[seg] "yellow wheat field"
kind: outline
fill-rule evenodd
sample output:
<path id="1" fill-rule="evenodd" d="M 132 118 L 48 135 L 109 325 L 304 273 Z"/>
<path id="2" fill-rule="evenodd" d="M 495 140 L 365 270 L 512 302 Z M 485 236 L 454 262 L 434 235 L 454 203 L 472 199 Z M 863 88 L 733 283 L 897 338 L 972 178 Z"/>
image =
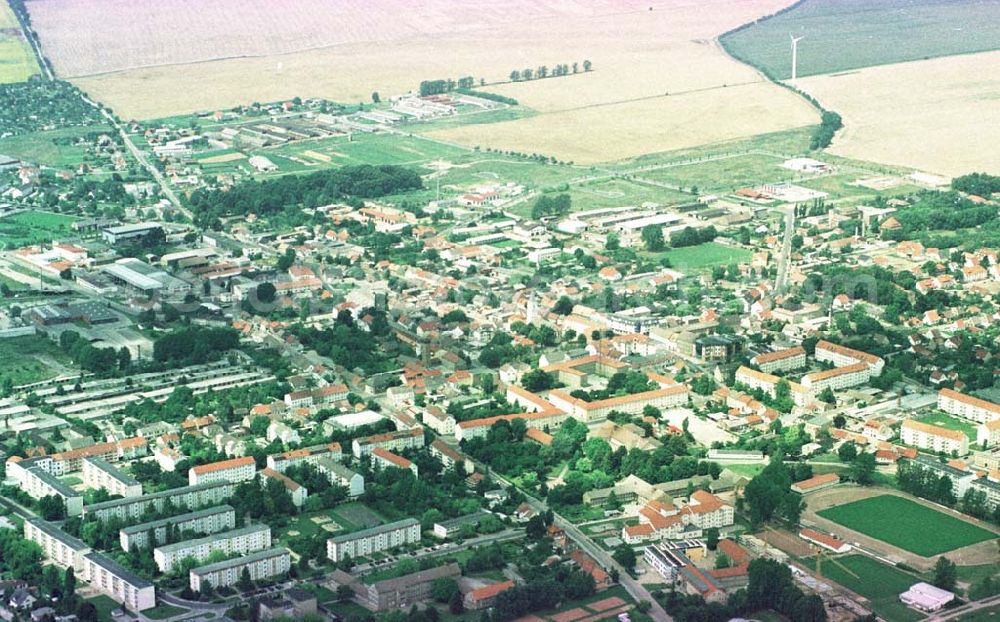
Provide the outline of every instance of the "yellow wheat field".
<path id="1" fill-rule="evenodd" d="M 921 170 L 949 175 L 958 175 L 972 171 L 1000 172 L 1000 84 L 1000 52 L 989 52 L 868 68 L 849 73 L 805 78 L 798 81 L 800 87 L 843 116 L 845 127 L 838 135 L 830 149 L 834 153 L 851 157 L 913 167 Z"/>

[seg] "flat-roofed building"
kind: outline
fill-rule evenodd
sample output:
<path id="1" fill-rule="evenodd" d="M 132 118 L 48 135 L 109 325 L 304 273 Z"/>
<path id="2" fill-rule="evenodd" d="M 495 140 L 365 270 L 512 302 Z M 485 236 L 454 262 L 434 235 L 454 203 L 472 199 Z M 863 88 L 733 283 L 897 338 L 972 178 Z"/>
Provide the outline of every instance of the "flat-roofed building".
<path id="1" fill-rule="evenodd" d="M 237 483 L 253 479 L 256 473 L 256 465 L 253 456 L 246 456 L 192 467 L 188 471 L 189 485 L 193 486 L 206 483 L 221 481 Z"/>
<path id="2" fill-rule="evenodd" d="M 157 546 L 167 543 L 169 531 L 182 532 L 191 532 L 206 535 L 234 528 L 236 521 L 234 508 L 228 505 L 220 505 L 166 518 L 125 527 L 119 530 L 120 547 L 129 552 L 132 548 L 145 549 L 150 545 L 149 540 L 152 536 L 152 545 Z"/>
<path id="3" fill-rule="evenodd" d="M 789 348 L 771 352 L 762 353 L 751 358 L 750 362 L 764 373 L 773 373 L 777 371 L 790 371 L 802 368 L 806 365 L 806 352 L 804 348 L 800 346 Z"/>
<path id="4" fill-rule="evenodd" d="M 17 481 L 19 488 L 34 499 L 39 499 L 49 496 L 59 497 L 63 502 L 68 516 L 79 516 L 83 510 L 83 496 L 50 472 L 52 461 L 47 457 L 23 459 L 15 457 L 6 461 L 6 471 L 8 476 Z"/>
<path id="5" fill-rule="evenodd" d="M 925 455 L 918 455 L 907 462 L 932 473 L 935 478 L 947 477 L 952 483 L 952 492 L 956 499 L 961 499 L 976 480 L 977 475 L 960 464 L 951 464 L 942 462 L 937 458 Z"/>
<path id="6" fill-rule="evenodd" d="M 107 227 L 102 230 L 102 236 L 107 244 L 114 245 L 129 240 L 133 240 L 151 235 L 164 233 L 161 225 L 157 223 L 136 223 Z"/>
<path id="7" fill-rule="evenodd" d="M 237 484 L 224 481 L 218 481 L 192 486 L 187 486 L 131 498 L 113 500 L 87 505 L 83 509 L 83 516 L 88 517 L 92 516 L 103 522 L 115 517 L 122 520 L 139 519 L 150 509 L 162 513 L 169 504 L 190 510 L 219 504 L 229 499 L 234 493 Z"/>
<path id="8" fill-rule="evenodd" d="M 962 417 L 980 424 L 984 424 L 993 421 L 1000 420 L 1000 405 L 944 387 L 938 394 L 938 408 L 942 411 Z"/>
<path id="9" fill-rule="evenodd" d="M 906 592 L 901 593 L 899 597 L 901 602 L 910 607 L 927 612 L 932 612 L 937 611 L 943 608 L 956 597 L 953 593 L 923 582 L 919 582 L 910 587 Z"/>
<path id="10" fill-rule="evenodd" d="M 25 539 L 35 542 L 42 548 L 43 556 L 62 568 L 73 567 L 75 572 L 81 572 L 83 565 L 83 555 L 90 552 L 91 548 L 81 540 L 68 534 L 55 525 L 36 517 L 31 517 L 24 520 L 24 535 Z"/>
<path id="11" fill-rule="evenodd" d="M 291 567 L 291 558 L 290 551 L 283 547 L 275 547 L 249 554 L 249 555 L 191 569 L 189 573 L 189 584 L 192 591 L 200 592 L 207 582 L 214 588 L 235 585 L 240 579 L 244 568 L 248 570 L 251 580 L 267 579 L 287 573 Z"/>
<path id="12" fill-rule="evenodd" d="M 347 556 L 354 558 L 370 555 L 377 552 L 420 541 L 421 535 L 420 522 L 415 519 L 410 518 L 331 538 L 327 542 L 327 557 L 333 561 L 338 561 Z"/>
<path id="13" fill-rule="evenodd" d="M 91 553 L 84 555 L 82 578 L 90 583 L 91 587 L 119 602 L 126 608 L 132 611 L 139 612 L 156 606 L 155 589 L 152 583 L 126 569 L 113 560 L 98 553 Z"/>
<path id="14" fill-rule="evenodd" d="M 319 459 L 315 464 L 316 468 L 325 475 L 332 484 L 345 487 L 350 497 L 357 497 L 364 493 L 365 485 L 364 478 L 361 474 L 356 472 L 344 465 L 327 458 Z"/>
<path id="15" fill-rule="evenodd" d="M 928 451 L 950 453 L 954 452 L 960 456 L 968 453 L 969 439 L 963 432 L 908 419 L 904 421 L 901 427 L 900 437 L 903 443 Z"/>
<path id="16" fill-rule="evenodd" d="M 170 573 L 181 560 L 190 557 L 201 563 L 218 551 L 228 556 L 236 554 L 244 555 L 271 547 L 271 528 L 265 524 L 257 524 L 230 531 L 215 533 L 206 537 L 163 545 L 153 549 L 154 560 L 162 573 Z"/>
<path id="17" fill-rule="evenodd" d="M 105 490 L 112 495 L 117 495 L 125 498 L 142 496 L 142 485 L 134 478 L 101 458 L 90 457 L 83 460 L 83 483 L 88 488 Z"/>
<path id="18" fill-rule="evenodd" d="M 802 481 L 791 484 L 791 490 L 800 494 L 807 494 L 834 486 L 840 483 L 840 477 L 835 473 L 827 473 L 818 475 Z"/>

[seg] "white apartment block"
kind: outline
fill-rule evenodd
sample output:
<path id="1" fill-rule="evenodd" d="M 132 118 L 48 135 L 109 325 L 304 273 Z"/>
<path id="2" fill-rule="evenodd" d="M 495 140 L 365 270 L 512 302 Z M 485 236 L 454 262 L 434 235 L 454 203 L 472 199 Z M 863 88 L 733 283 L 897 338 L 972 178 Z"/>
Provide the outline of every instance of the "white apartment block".
<path id="1" fill-rule="evenodd" d="M 265 468 L 260 471 L 261 478 L 260 481 L 262 487 L 266 486 L 268 481 L 272 479 L 284 486 L 289 493 L 292 503 L 296 507 L 302 507 L 308 496 L 308 491 L 306 487 L 301 485 L 282 473 L 270 468 Z"/>
<path id="2" fill-rule="evenodd" d="M 984 424 L 991 421 L 1000 420 L 1000 405 L 978 398 L 955 391 L 951 389 L 944 388 L 939 391 L 938 398 L 938 408 L 942 411 L 962 417 L 980 424 Z"/>
<path id="3" fill-rule="evenodd" d="M 442 436 L 450 436 L 455 434 L 456 422 L 455 418 L 436 408 L 429 408 L 422 413 L 422 421 L 424 425 Z"/>
<path id="4" fill-rule="evenodd" d="M 139 519 L 151 508 L 158 512 L 163 512 L 169 504 L 190 510 L 216 505 L 226 502 L 234 493 L 237 484 L 221 481 L 166 490 L 137 497 L 113 500 L 85 506 L 83 510 L 84 517 L 94 517 L 102 521 L 117 518 L 124 521 Z"/>
<path id="5" fill-rule="evenodd" d="M 512 421 L 516 419 L 522 420 L 528 429 L 542 429 L 547 428 L 553 432 L 565 422 L 569 415 L 557 409 L 547 411 L 506 415 L 502 415 L 460 422 L 456 425 L 455 438 L 459 441 L 486 436 L 493 425 L 500 420 Z"/>
<path id="6" fill-rule="evenodd" d="M 327 542 L 327 557 L 333 561 L 338 561 L 348 556 L 352 558 L 367 556 L 377 552 L 420 541 L 421 535 L 420 522 L 411 518 L 331 538 Z"/>
<path id="7" fill-rule="evenodd" d="M 422 428 L 403 430 L 356 439 L 352 440 L 352 453 L 357 458 L 364 457 L 377 447 L 396 452 L 407 449 L 424 447 L 424 434 Z"/>
<path id="8" fill-rule="evenodd" d="M 827 388 L 836 391 L 867 383 L 871 376 L 871 367 L 865 363 L 856 363 L 844 366 L 808 374 L 802 378 L 801 385 L 816 394 L 823 392 Z"/>
<path id="9" fill-rule="evenodd" d="M 132 477 L 101 458 L 91 457 L 83 459 L 82 464 L 83 483 L 86 488 L 106 490 L 110 495 L 118 495 L 125 498 L 142 496 L 142 485 Z"/>
<path id="10" fill-rule="evenodd" d="M 969 442 L 968 437 L 962 432 L 928 424 L 910 419 L 903 422 L 900 435 L 903 443 L 926 451 L 937 452 L 943 452 L 947 454 L 954 452 L 961 456 L 968 454 Z"/>
<path id="11" fill-rule="evenodd" d="M 987 503 L 990 509 L 995 510 L 1000 503 L 1000 474 L 994 473 L 989 476 L 975 479 L 970 483 L 970 488 L 982 492 L 986 495 Z"/>
<path id="12" fill-rule="evenodd" d="M 47 457 L 24 459 L 13 457 L 6 461 L 6 472 L 7 476 L 17 481 L 19 488 L 34 499 L 40 499 L 47 496 L 55 496 L 61 498 L 65 504 L 67 516 L 76 516 L 81 514 L 83 510 L 83 495 L 71 488 L 50 472 L 54 462 Z"/>
<path id="13" fill-rule="evenodd" d="M 430 445 L 430 451 L 431 455 L 438 459 L 446 469 L 453 469 L 457 463 L 463 463 L 466 474 L 471 474 L 475 467 L 472 461 L 464 456 L 457 450 L 449 446 L 440 439 L 435 439 Z"/>
<path id="14" fill-rule="evenodd" d="M 83 570 L 80 576 L 94 588 L 110 597 L 132 611 L 142 611 L 156 606 L 155 589 L 153 584 L 122 567 L 116 562 L 98 553 L 89 553 L 83 556 Z"/>
<path id="15" fill-rule="evenodd" d="M 398 455 L 381 448 L 374 448 L 370 455 L 372 459 L 373 465 L 377 465 L 381 468 L 397 468 L 411 471 L 416 478 L 419 474 L 417 465 L 404 457 Z"/>
<path id="16" fill-rule="evenodd" d="M 201 538 L 156 547 L 153 551 L 154 560 L 162 573 L 170 573 L 181 560 L 190 557 L 200 562 L 206 561 L 213 552 L 220 551 L 229 556 L 236 554 L 245 555 L 271 547 L 271 528 L 265 524 L 258 524 L 230 531 L 217 533 Z"/>
<path id="17" fill-rule="evenodd" d="M 256 472 L 256 466 L 254 458 L 250 456 L 246 456 L 192 467 L 188 471 L 189 485 L 193 486 L 206 483 L 221 481 L 237 483 L 253 479 Z"/>
<path id="18" fill-rule="evenodd" d="M 66 533 L 54 525 L 39 518 L 32 517 L 24 520 L 24 538 L 36 543 L 41 547 L 45 558 L 62 568 L 73 567 L 76 573 L 82 572 L 83 563 L 82 556 L 91 550 L 89 546 L 81 540 Z"/>
<path id="19" fill-rule="evenodd" d="M 753 389 L 758 389 L 772 397 L 775 395 L 775 389 L 778 383 L 782 379 L 769 373 L 761 372 L 745 366 L 741 366 L 737 371 L 735 375 L 735 381 Z"/>
<path id="20" fill-rule="evenodd" d="M 236 519 L 234 509 L 228 505 L 221 505 L 158 520 L 138 524 L 122 528 L 119 532 L 119 539 L 122 550 L 129 551 L 134 547 L 141 550 L 149 546 L 149 537 L 153 538 L 152 546 L 156 546 L 167 543 L 169 532 L 192 532 L 205 535 L 235 528 Z"/>
<path id="21" fill-rule="evenodd" d="M 999 419 L 980 424 L 977 429 L 977 442 L 981 447 L 986 448 L 1000 444 L 1000 419 Z"/>
<path id="22" fill-rule="evenodd" d="M 332 484 L 347 487 L 349 497 L 357 497 L 364 493 L 364 477 L 360 474 L 340 463 L 325 458 L 317 461 L 315 465 L 318 470 L 327 476 L 328 479 Z"/>
<path id="23" fill-rule="evenodd" d="M 818 362 L 830 362 L 836 367 L 843 367 L 859 363 L 864 363 L 871 368 L 871 375 L 876 377 L 880 376 L 884 365 L 884 360 L 876 355 L 835 344 L 822 340 L 817 343 L 815 350 L 815 357 Z"/>
<path id="24" fill-rule="evenodd" d="M 291 560 L 290 551 L 283 547 L 275 547 L 252 553 L 243 557 L 236 558 L 192 569 L 189 574 L 190 589 L 199 593 L 206 581 L 214 588 L 236 584 L 240 580 L 244 567 L 248 570 L 251 580 L 266 579 L 287 573 L 291 566 Z"/>
<path id="25" fill-rule="evenodd" d="M 752 358 L 750 362 L 759 368 L 762 372 L 770 374 L 776 371 L 791 371 L 805 367 L 807 361 L 805 349 L 800 346 L 773 352 L 762 353 Z"/>

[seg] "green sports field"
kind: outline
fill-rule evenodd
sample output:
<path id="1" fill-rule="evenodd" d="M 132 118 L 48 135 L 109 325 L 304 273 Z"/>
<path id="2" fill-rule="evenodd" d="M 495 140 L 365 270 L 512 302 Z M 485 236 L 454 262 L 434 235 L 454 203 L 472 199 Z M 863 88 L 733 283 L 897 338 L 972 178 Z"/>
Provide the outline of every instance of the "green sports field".
<path id="1" fill-rule="evenodd" d="M 798 46 L 798 77 L 839 72 L 879 65 L 997 49 L 1000 45 L 1000 3 L 975 0 L 845 0 L 804 0 L 789 10 L 722 37 L 721 43 L 734 57 L 760 68 L 776 79 L 788 79 L 791 74 L 791 52 L 789 35 L 804 36 Z"/>
<path id="2" fill-rule="evenodd" d="M 918 555 L 929 557 L 970 545 L 997 538 L 996 534 L 965 521 L 958 519 L 904 498 L 890 495 L 882 495 L 819 511 L 818 515 L 846 527 Z"/>
<path id="3" fill-rule="evenodd" d="M 868 599 L 874 611 L 885 619 L 902 622 L 923 619 L 923 615 L 903 605 L 898 599 L 898 595 L 920 580 L 920 578 L 879 562 L 866 556 L 856 554 L 838 558 L 827 558 L 822 564 L 821 572 L 823 576 Z M 810 568 L 815 569 L 815 558 L 806 563 Z"/>
<path id="4" fill-rule="evenodd" d="M 745 249 L 728 246 L 714 242 L 710 242 L 701 245 L 669 249 L 660 253 L 646 254 L 658 260 L 665 256 L 670 260 L 672 266 L 681 272 L 698 271 L 718 265 L 746 262 L 749 258 L 751 253 Z"/>

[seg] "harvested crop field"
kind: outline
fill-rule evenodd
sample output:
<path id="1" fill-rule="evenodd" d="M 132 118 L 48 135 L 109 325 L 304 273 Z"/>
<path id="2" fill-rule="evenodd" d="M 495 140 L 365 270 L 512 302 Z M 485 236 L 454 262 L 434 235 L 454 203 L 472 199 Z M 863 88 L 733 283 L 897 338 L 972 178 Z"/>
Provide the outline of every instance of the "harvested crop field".
<path id="1" fill-rule="evenodd" d="M 853 73 L 811 77 L 798 80 L 797 85 L 843 117 L 845 126 L 837 135 L 830 149 L 833 154 L 909 167 L 949 175 L 959 175 L 973 171 L 1000 172 L 1000 99 L 1000 51 L 862 69 Z"/>
<path id="2" fill-rule="evenodd" d="M 403 0 L 337 3 L 309 0 L 288 6 L 263 0 L 216 0 L 207 11 L 188 0 L 144 4 L 119 0 L 34 0 L 29 2 L 42 43 L 60 73 L 126 118 L 153 118 L 186 111 L 219 109 L 242 103 L 314 96 L 345 102 L 368 101 L 372 92 L 397 93 L 415 89 L 421 80 L 469 75 L 487 81 L 487 89 L 519 98 L 523 108 L 540 112 L 529 118 L 440 131 L 443 136 L 523 151 L 537 151 L 580 162 L 596 162 L 813 124 L 818 115 L 797 96 L 767 83 L 753 70 L 729 58 L 711 40 L 721 32 L 785 6 L 791 0 L 575 0 L 513 0 L 491 9 L 473 0 L 431 0 L 416 10 Z M 507 85 L 511 70 L 578 63 L 578 74 Z M 583 72 L 583 60 L 593 62 L 592 72 Z M 105 42 L 119 42 L 110 54 Z M 392 24 L 383 31 L 376 24 Z"/>

